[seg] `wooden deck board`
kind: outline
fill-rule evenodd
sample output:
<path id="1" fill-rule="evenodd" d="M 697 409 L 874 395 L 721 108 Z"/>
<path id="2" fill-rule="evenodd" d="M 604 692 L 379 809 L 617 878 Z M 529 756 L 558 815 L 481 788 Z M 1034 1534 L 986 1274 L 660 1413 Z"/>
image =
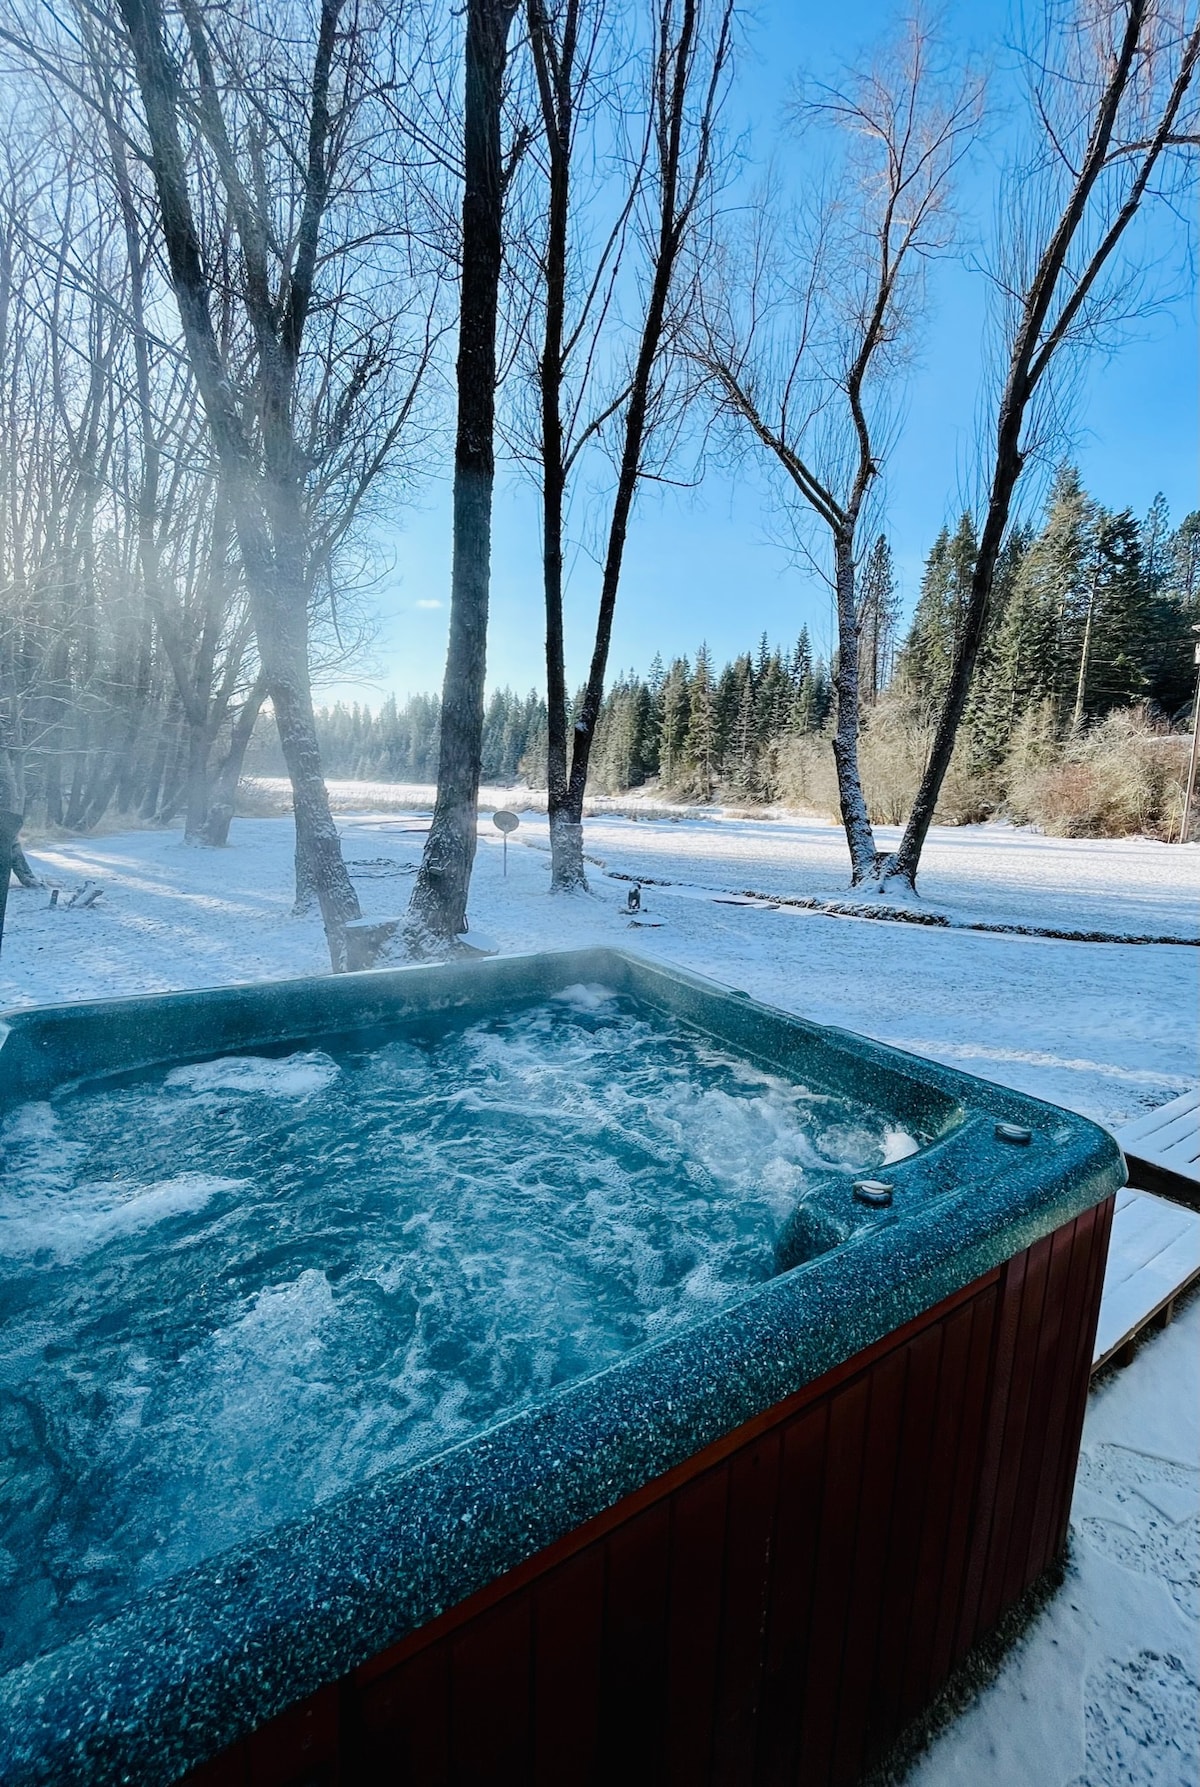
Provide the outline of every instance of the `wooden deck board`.
<path id="1" fill-rule="evenodd" d="M 1200 1090 L 1195 1090 L 1154 1110 L 1143 1117 L 1114 1131 L 1130 1163 L 1143 1162 L 1200 1183 Z"/>
<path id="2" fill-rule="evenodd" d="M 1130 1342 L 1200 1276 L 1200 1215 L 1151 1195 L 1127 1188 L 1117 1197 L 1092 1367 L 1098 1369 Z"/>

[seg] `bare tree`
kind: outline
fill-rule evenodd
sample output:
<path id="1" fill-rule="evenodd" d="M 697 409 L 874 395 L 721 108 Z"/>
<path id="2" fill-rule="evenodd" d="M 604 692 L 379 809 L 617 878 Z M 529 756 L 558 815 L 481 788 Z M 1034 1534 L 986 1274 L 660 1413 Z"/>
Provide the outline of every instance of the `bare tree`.
<path id="1" fill-rule="evenodd" d="M 357 406 L 389 360 L 386 321 L 368 314 L 380 273 L 366 249 L 386 231 L 361 209 L 362 195 L 390 189 L 379 164 L 380 118 L 363 126 L 374 81 L 373 36 L 383 22 L 345 0 L 321 0 L 313 26 L 298 12 L 291 32 L 264 10 L 233 18 L 199 0 L 182 0 L 169 20 L 159 0 L 118 0 L 126 41 L 105 38 L 105 17 L 84 6 L 77 11 L 91 77 L 117 145 L 127 129 L 111 97 L 127 53 L 140 103 L 160 230 L 189 366 L 220 468 L 222 491 L 242 562 L 258 651 L 294 794 L 298 898 L 311 888 L 320 904 L 334 966 L 343 961 L 342 926 L 360 910 L 341 855 L 321 773 L 311 696 L 309 611 L 323 556 L 314 534 L 314 490 L 338 484 L 330 472 Z M 190 680 L 173 664 L 199 758 L 214 734 L 212 713 L 191 712 Z M 342 323 L 334 354 L 326 332 L 314 358 L 309 339 L 332 316 Z M 369 483 L 385 462 L 398 430 L 385 430 L 381 453 L 367 456 Z M 231 332 L 219 327 L 221 301 L 231 292 L 237 312 Z M 419 381 L 433 337 L 426 328 L 414 375 Z M 358 268 L 357 291 L 345 271 L 350 261 Z M 386 229 L 399 236 L 403 226 L 389 217 Z M 326 569 L 329 544 L 342 536 L 326 529 Z"/>
<path id="2" fill-rule="evenodd" d="M 671 364 L 694 288 L 697 237 L 706 221 L 718 114 L 732 47 L 733 0 L 657 0 L 645 55 L 644 134 L 623 160 L 611 154 L 604 175 L 620 194 L 597 244 L 589 243 L 573 188 L 581 128 L 616 134 L 595 89 L 614 78 L 600 48 L 611 23 L 597 0 L 528 0 L 530 40 L 537 80 L 545 180 L 544 231 L 539 258 L 539 293 L 531 312 L 541 322 L 534 373 L 539 401 L 536 461 L 541 480 L 548 714 L 548 798 L 554 892 L 586 888 L 582 840 L 583 802 L 601 702 L 630 519 L 639 485 L 652 468 L 655 431 L 668 432 L 679 411 Z M 607 522 L 600 591 L 589 671 L 572 725 L 568 719 L 563 613 L 565 520 L 570 480 L 590 442 L 613 439 L 616 477 Z M 626 367 L 613 297 L 623 283 L 636 289 L 638 325 Z M 631 229 L 643 246 L 636 287 L 626 250 Z"/>
<path id="3" fill-rule="evenodd" d="M 444 951 L 466 928 L 466 904 L 476 845 L 489 591 L 494 452 L 497 319 L 502 258 L 504 195 L 513 162 L 504 163 L 501 131 L 508 38 L 519 0 L 468 0 L 464 58 L 461 280 L 453 502 L 453 544 L 449 643 L 442 698 L 437 792 L 433 819 L 410 903 L 405 933 L 410 950 L 419 956 Z"/>
<path id="4" fill-rule="evenodd" d="M 937 70 L 937 46 L 920 16 L 909 21 L 902 37 L 839 90 L 824 91 L 801 107 L 805 122 L 832 122 L 846 146 L 826 196 L 813 207 L 783 204 L 774 180 L 756 207 L 747 240 L 725 256 L 725 275 L 704 288 L 691 348 L 721 411 L 747 430 L 781 469 L 804 507 L 829 533 L 838 632 L 834 756 L 854 886 L 877 878 L 880 862 L 859 773 L 860 637 L 868 616 L 857 591 L 861 523 L 889 446 L 881 389 L 919 322 L 923 264 L 950 241 L 949 201 L 954 172 L 974 135 L 980 115 L 981 87 L 970 73 L 947 80 Z"/>
<path id="5" fill-rule="evenodd" d="M 929 759 L 899 846 L 881 865 L 881 880 L 914 888 L 922 849 L 949 764 L 986 628 L 996 571 L 1023 469 L 1052 431 L 1050 404 L 1056 379 L 1080 348 L 1107 339 L 1138 307 L 1136 273 L 1120 266 L 1117 251 L 1145 201 L 1161 195 L 1160 182 L 1174 153 L 1200 143 L 1190 94 L 1200 53 L 1200 29 L 1191 8 L 1160 0 L 1085 0 L 1066 29 L 1057 8 L 1044 14 L 1044 41 L 1029 59 L 1036 147 L 1001 208 L 1003 231 L 998 285 L 1007 306 L 1003 382 L 997 409 L 987 500 L 966 610 Z"/>

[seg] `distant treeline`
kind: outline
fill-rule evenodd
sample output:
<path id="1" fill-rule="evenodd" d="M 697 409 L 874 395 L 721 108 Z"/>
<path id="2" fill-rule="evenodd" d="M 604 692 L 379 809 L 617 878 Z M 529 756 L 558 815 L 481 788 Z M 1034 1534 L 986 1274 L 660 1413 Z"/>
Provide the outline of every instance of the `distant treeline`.
<path id="1" fill-rule="evenodd" d="M 1064 467 L 1053 484 L 1040 529 L 1018 529 L 1005 548 L 991 623 L 963 727 L 959 751 L 969 772 L 989 781 L 989 809 L 1004 798 L 1002 767 L 1017 735 L 1034 727 L 1049 756 L 1114 713 L 1143 706 L 1163 730 L 1187 726 L 1194 680 L 1192 627 L 1200 618 L 1200 511 L 1173 530 L 1161 496 L 1145 518 L 1105 509 L 1088 497 L 1074 468 Z M 767 640 L 717 669 L 707 648 L 617 676 L 604 699 L 590 781 L 596 792 L 619 793 L 655 779 L 672 795 L 705 801 L 718 792 L 746 803 L 797 796 L 797 742 L 823 732 L 831 715 L 835 668 L 815 653 L 805 628 L 787 650 Z M 887 539 L 875 541 L 862 577 L 862 693 L 867 731 L 901 724 L 919 741 L 942 698 L 962 622 L 976 545 L 972 519 L 964 514 L 954 530 L 943 529 L 928 556 L 908 634 L 898 640 L 896 586 Z M 323 762 L 330 776 L 428 782 L 436 777 L 439 698 L 421 695 L 379 707 L 337 704 L 317 715 Z M 485 710 L 483 778 L 545 784 L 547 711 L 541 695 L 494 691 Z"/>
<path id="2" fill-rule="evenodd" d="M 768 794 L 763 768 L 775 739 L 820 730 L 828 714 L 832 695 L 828 668 L 812 652 L 806 628 L 795 647 L 786 652 L 762 636 L 756 654 L 745 653 L 716 673 L 706 646 L 665 666 L 657 656 L 645 679 L 632 672 L 621 673 L 605 695 L 592 762 L 591 784 L 600 792 L 621 792 L 657 777 L 679 795 L 710 798 L 717 781 L 727 781 L 748 799 Z M 420 694 L 400 703 L 390 696 L 379 709 L 343 702 L 317 711 L 323 767 L 329 777 L 425 782 L 436 779 L 439 709 L 438 697 Z M 485 712 L 482 758 L 483 780 L 544 783 L 546 768 L 546 704 L 536 690 L 522 696 L 507 688 L 492 693 Z M 253 768 L 274 768 L 275 741 L 266 730 L 250 761 Z"/>

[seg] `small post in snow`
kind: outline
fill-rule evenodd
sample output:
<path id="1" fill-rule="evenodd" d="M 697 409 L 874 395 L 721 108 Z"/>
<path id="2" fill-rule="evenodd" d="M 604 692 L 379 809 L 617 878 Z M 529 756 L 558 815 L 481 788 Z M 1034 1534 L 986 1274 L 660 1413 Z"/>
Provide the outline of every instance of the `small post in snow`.
<path id="1" fill-rule="evenodd" d="M 507 874 L 507 835 L 519 827 L 519 819 L 516 814 L 508 810 L 500 810 L 493 814 L 493 822 L 503 835 L 503 874 L 505 879 Z"/>

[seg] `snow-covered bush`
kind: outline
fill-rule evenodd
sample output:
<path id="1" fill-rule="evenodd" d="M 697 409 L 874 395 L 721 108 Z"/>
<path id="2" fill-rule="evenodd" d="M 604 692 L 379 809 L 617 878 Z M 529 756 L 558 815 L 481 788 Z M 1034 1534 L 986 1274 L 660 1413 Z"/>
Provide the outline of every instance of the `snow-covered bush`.
<path id="1" fill-rule="evenodd" d="M 898 696 L 886 696 L 866 713 L 859 743 L 860 772 L 872 824 L 902 825 L 906 819 L 925 768 L 932 739 L 932 729 L 920 723 L 912 703 Z M 786 738 L 780 746 L 778 760 L 778 798 L 787 805 L 811 807 L 836 819 L 840 810 L 830 724 L 820 732 Z M 937 822 L 947 824 L 975 823 L 988 817 L 998 805 L 999 791 L 992 777 L 971 772 L 965 749 L 958 749 L 952 761 L 937 809 Z"/>
<path id="2" fill-rule="evenodd" d="M 1188 739 L 1155 731 L 1144 708 L 1115 711 L 1096 727 L 1074 734 L 1060 745 L 1017 736 L 1005 764 L 1006 811 L 1017 823 L 1034 823 L 1052 835 L 1071 837 L 1132 835 L 1168 836 L 1178 829 Z"/>

